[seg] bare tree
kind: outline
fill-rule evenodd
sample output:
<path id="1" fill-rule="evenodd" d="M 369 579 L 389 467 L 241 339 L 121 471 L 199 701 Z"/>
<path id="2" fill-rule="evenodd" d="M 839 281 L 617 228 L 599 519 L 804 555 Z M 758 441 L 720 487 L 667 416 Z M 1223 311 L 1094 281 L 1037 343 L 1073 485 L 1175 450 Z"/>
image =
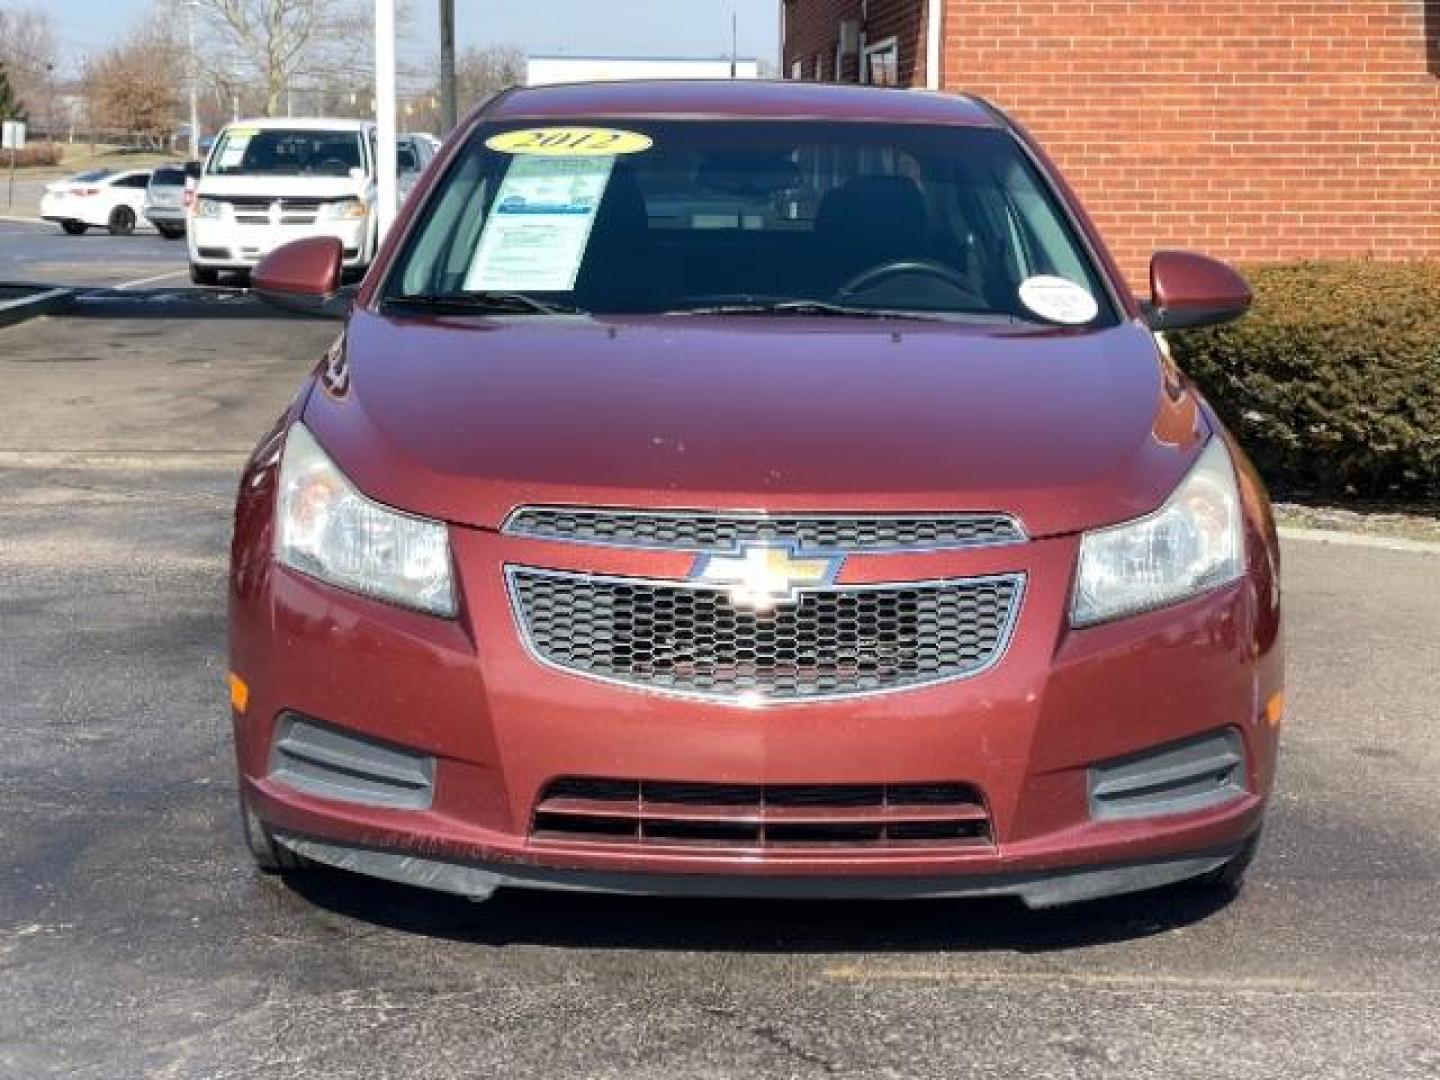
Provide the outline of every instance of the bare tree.
<path id="1" fill-rule="evenodd" d="M 167 22 L 156 19 L 136 30 L 121 43 L 93 58 L 87 66 L 83 82 L 92 125 L 121 133 L 134 142 L 158 148 L 165 145 L 174 132 L 180 111 L 180 82 L 172 73 L 184 70 L 184 47 L 171 32 Z"/>
<path id="2" fill-rule="evenodd" d="M 366 73 L 370 54 L 370 19 L 364 8 L 351 0 L 200 0 L 201 9 L 226 39 L 245 66 L 255 74 L 265 115 L 274 115 L 284 110 L 286 93 L 303 80 L 313 84 L 346 76 L 358 78 Z"/>
<path id="3" fill-rule="evenodd" d="M 492 46 L 481 49 L 471 47 L 466 49 L 457 61 L 457 99 L 461 115 L 507 88 L 524 82 L 526 71 L 526 56 L 521 50 L 512 46 Z"/>
<path id="4" fill-rule="evenodd" d="M 42 120 L 47 129 L 54 127 L 54 72 L 59 54 L 52 18 L 43 8 L 36 6 L 15 7 L 0 5 L 0 66 L 6 70 L 14 97 L 24 103 L 31 120 Z"/>

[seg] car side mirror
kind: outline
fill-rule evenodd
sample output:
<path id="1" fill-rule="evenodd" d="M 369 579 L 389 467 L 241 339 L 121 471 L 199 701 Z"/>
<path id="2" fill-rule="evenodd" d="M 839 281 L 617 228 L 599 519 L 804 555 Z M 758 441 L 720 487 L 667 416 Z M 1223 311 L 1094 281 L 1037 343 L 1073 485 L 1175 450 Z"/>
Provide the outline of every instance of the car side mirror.
<path id="1" fill-rule="evenodd" d="M 332 318 L 343 318 L 349 305 L 349 296 L 341 291 L 343 243 L 335 237 L 309 237 L 284 244 L 262 259 L 252 272 L 252 290 L 265 302 L 286 311 Z"/>
<path id="2" fill-rule="evenodd" d="M 1242 276 L 1223 262 L 1202 255 L 1181 251 L 1160 251 L 1153 256 L 1150 267 L 1151 299 L 1145 306 L 1146 319 L 1153 331 L 1174 330 L 1225 323 L 1242 317 L 1250 308 L 1253 298 L 1252 290 Z"/>

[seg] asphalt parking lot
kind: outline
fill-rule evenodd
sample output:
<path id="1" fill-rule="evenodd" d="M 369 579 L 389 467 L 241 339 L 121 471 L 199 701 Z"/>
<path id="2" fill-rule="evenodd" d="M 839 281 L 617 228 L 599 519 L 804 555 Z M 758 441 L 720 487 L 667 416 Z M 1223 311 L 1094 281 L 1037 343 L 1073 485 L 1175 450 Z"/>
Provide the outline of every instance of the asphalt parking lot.
<path id="1" fill-rule="evenodd" d="M 1007 902 L 833 903 L 676 902 L 503 892 L 485 906 L 328 872 L 285 881 L 256 875 L 236 833 L 224 662 L 224 572 L 233 486 L 240 462 L 336 331 L 335 324 L 271 318 L 245 300 L 182 301 L 85 302 L 70 315 L 0 330 L 0 828 L 0 1077 L 756 1077 L 1423 1077 L 1440 1073 L 1440 555 L 1301 541 L 1286 544 L 1291 695 L 1280 781 L 1265 845 L 1245 893 L 1228 905 L 1169 892 L 1038 914 Z"/>
<path id="2" fill-rule="evenodd" d="M 0 219 L 0 281 L 119 287 L 171 286 L 189 283 L 185 242 L 166 240 L 145 225 L 130 237 L 113 237 L 98 229 L 81 236 L 68 236 L 55 224 Z"/>

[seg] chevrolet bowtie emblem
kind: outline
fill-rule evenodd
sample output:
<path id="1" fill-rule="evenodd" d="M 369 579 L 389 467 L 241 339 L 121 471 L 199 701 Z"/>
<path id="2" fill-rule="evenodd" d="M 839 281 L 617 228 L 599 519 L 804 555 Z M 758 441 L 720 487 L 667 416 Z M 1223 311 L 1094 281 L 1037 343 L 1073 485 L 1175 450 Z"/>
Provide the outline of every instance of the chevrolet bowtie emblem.
<path id="1" fill-rule="evenodd" d="M 803 590 L 832 584 L 844 561 L 844 556 L 804 553 L 787 543 L 744 545 L 736 554 L 701 554 L 692 570 L 690 579 L 729 587 L 730 598 L 735 605 L 763 611 L 794 602 Z"/>

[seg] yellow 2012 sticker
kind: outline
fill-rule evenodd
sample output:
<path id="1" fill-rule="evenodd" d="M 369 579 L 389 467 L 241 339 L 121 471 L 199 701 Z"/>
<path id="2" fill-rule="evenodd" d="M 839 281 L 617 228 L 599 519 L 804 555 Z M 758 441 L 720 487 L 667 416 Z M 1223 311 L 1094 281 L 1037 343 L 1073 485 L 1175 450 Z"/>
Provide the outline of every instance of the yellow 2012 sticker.
<path id="1" fill-rule="evenodd" d="M 492 151 L 515 155 L 585 156 L 607 156 L 639 153 L 649 150 L 653 145 L 653 139 L 641 133 L 621 130 L 587 127 L 553 127 L 512 131 L 491 137 L 485 144 Z"/>

